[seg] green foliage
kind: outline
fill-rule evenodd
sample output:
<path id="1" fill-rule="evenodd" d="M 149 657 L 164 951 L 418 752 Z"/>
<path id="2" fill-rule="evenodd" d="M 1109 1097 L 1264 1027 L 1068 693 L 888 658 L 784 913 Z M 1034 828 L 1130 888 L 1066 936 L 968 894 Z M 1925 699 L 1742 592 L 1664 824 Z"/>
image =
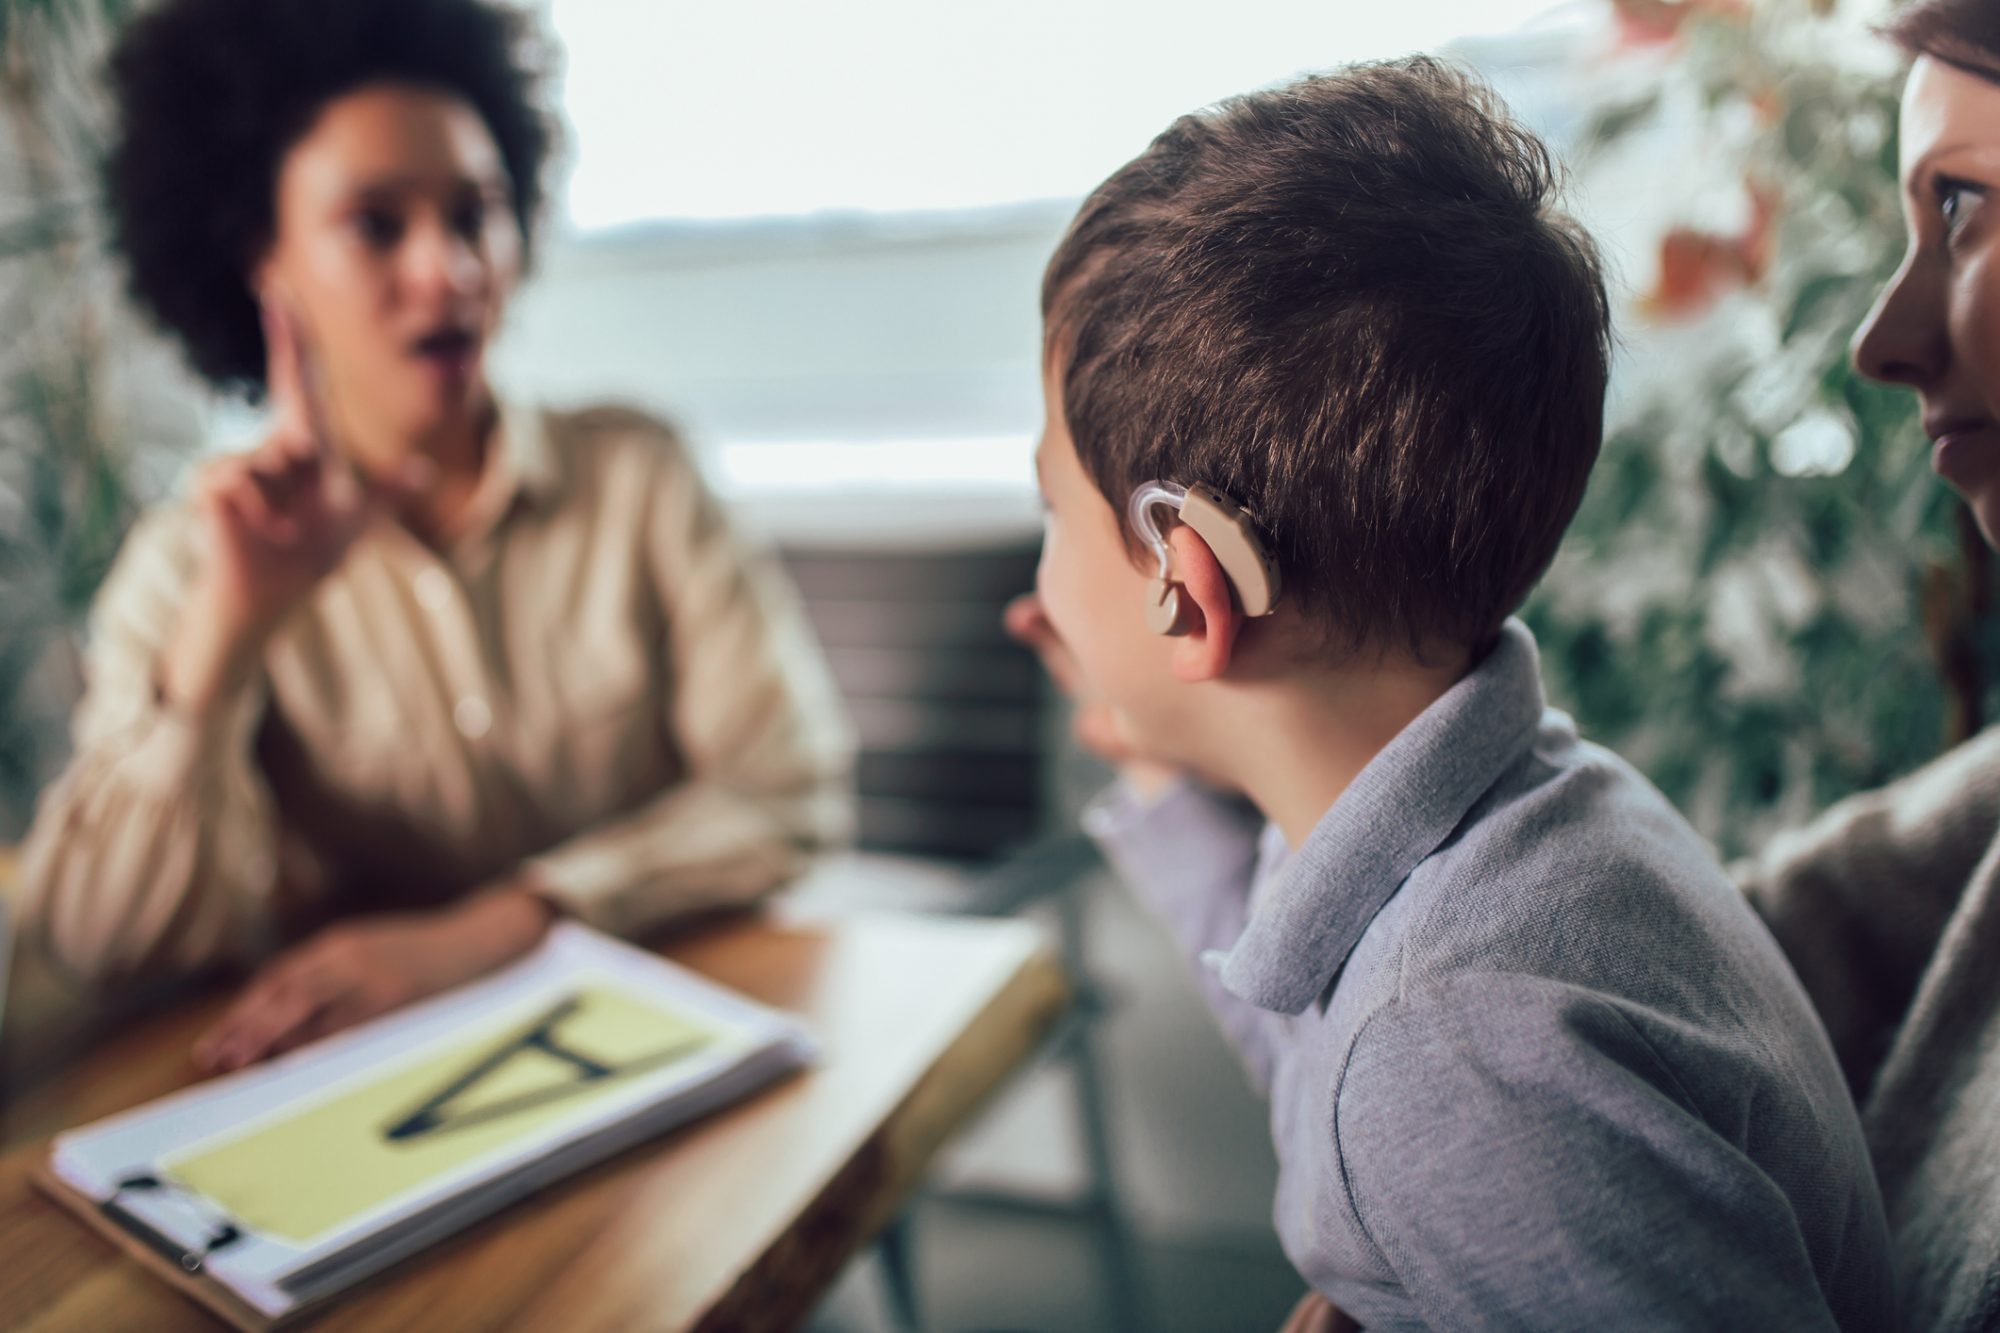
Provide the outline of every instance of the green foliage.
<path id="1" fill-rule="evenodd" d="M 1949 701 L 1922 626 L 1926 592 L 1966 581 L 1956 501 L 1931 473 L 1912 395 L 1862 381 L 1847 363 L 1846 344 L 1898 263 L 1903 243 L 1892 141 L 1899 70 L 1851 12 L 1822 15 L 1802 0 L 1769 0 L 1747 15 L 1719 6 L 1686 22 L 1650 78 L 1598 114 L 1579 175 L 1586 185 L 1622 152 L 1650 152 L 1650 131 L 1697 144 L 1714 181 L 1673 190 L 1676 200 L 1712 199 L 1717 189 L 1772 202 L 1766 227 L 1752 203 L 1740 224 L 1709 228 L 1706 273 L 1715 285 L 1652 294 L 1679 317 L 1631 318 L 1604 453 L 1567 546 L 1525 615 L 1543 644 L 1552 694 L 1592 736 L 1631 757 L 1728 853 L 1738 853 L 1845 794 L 1878 784 L 1933 757 L 1947 740 Z"/>
<path id="2" fill-rule="evenodd" d="M 104 109 L 94 87 L 98 56 L 129 0 L 0 0 L 0 626 L 0 839 L 17 831 L 51 756 L 51 711 L 31 697 L 38 671 L 66 648 L 138 507 L 130 451 L 105 408 L 107 266 L 101 254 L 92 181 Z"/>

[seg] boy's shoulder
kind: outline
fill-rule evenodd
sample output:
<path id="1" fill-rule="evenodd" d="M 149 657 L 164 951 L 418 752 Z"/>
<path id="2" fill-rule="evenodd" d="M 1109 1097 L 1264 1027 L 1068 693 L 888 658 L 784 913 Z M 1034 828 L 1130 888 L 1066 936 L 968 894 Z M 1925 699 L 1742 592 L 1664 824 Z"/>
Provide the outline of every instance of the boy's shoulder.
<path id="1" fill-rule="evenodd" d="M 1379 913 L 1335 984 L 1319 1033 L 1329 1082 L 1311 1092 L 1333 1105 L 1334 1207 L 1380 1253 L 1437 1262 L 1440 1290 L 1476 1291 L 1482 1269 L 1526 1309 L 1575 1296 L 1539 1289 L 1535 1272 L 1568 1273 L 1608 1315 L 1641 1295 L 1629 1286 L 1641 1246 L 1671 1269 L 1718 1274 L 1718 1291 L 1692 1294 L 1669 1322 L 1701 1327 L 1746 1291 L 1772 1298 L 1772 1310 L 1879 1305 L 1881 1240 L 1867 1156 L 1851 1101 L 1808 1002 L 1776 946 L 1696 833 L 1645 779 L 1616 755 L 1579 739 L 1565 716 L 1546 713 L 1535 739 Z M 1855 1274 L 1837 1276 L 1834 1259 L 1850 1254 Z M 1730 1271 L 1765 1273 L 1766 1279 L 1721 1280 Z"/>
<path id="2" fill-rule="evenodd" d="M 1699 1034 L 1704 1049 L 1735 1045 L 1762 1055 L 1818 1033 L 1809 1004 L 1769 932 L 1724 871 L 1712 849 L 1650 782 L 1616 754 L 1580 738 L 1567 716 L 1549 709 L 1532 744 L 1472 807 L 1451 837 L 1415 868 L 1379 921 L 1381 939 L 1364 937 L 1354 959 L 1375 1004 L 1491 989 L 1493 1007 L 1516 1006 L 1548 1026 L 1568 1024 L 1587 1008 L 1623 1013 L 1645 1031 L 1657 1024 Z"/>
<path id="3" fill-rule="evenodd" d="M 1770 1122 L 1807 1139 L 1814 1124 L 1838 1123 L 1848 1099 L 1809 1003 L 1777 946 L 1700 836 L 1644 777 L 1614 753 L 1580 739 L 1566 715 L 1548 709 L 1529 745 L 1470 809 L 1454 832 L 1415 868 L 1363 936 L 1328 999 L 1327 1033 L 1341 1053 L 1332 1066 L 1342 1126 L 1369 1141 L 1373 1120 L 1396 1121 L 1413 1105 L 1431 1105 L 1477 1139 L 1466 1118 L 1530 1122 L 1618 1104 L 1638 1122 L 1654 1100 L 1705 1124 L 1723 1127 L 1747 1098 L 1760 1101 Z"/>
<path id="4" fill-rule="evenodd" d="M 1524 745 L 1441 843 L 1415 866 L 1365 930 L 1328 998 L 1328 1016 L 1350 1054 L 1363 1045 L 1432 1043 L 1439 1049 L 1519 1050 L 1527 1058 L 1568 1050 L 1571 1069 L 1588 1069 L 1592 1052 L 1652 1080 L 1694 1108 L 1764 1079 L 1772 1068 L 1830 1072 L 1816 1019 L 1782 953 L 1703 839 L 1648 780 L 1614 753 L 1580 738 L 1567 715 L 1547 708 Z M 1381 1068 L 1415 1074 L 1423 1065 L 1405 1052 Z"/>
<path id="5" fill-rule="evenodd" d="M 1413 870 L 1402 892 L 1421 906 L 1407 920 L 1413 944 L 1446 953 L 1462 967 L 1535 973 L 1593 965 L 1626 974 L 1675 944 L 1691 947 L 1766 934 L 1707 842 L 1647 779 L 1617 754 L 1580 738 L 1568 716 L 1552 708 L 1544 713 L 1533 742 L 1471 807 L 1453 833 Z M 1654 943 L 1636 956 L 1615 945 L 1636 935 Z"/>
<path id="6" fill-rule="evenodd" d="M 1637 771 L 1604 749 L 1581 740 L 1569 718 L 1545 704 L 1533 635 L 1511 621 L 1496 644 L 1469 673 L 1382 749 L 1286 861 L 1223 966 L 1223 982 L 1238 995 L 1277 1012 L 1297 1013 L 1331 986 L 1349 992 L 1453 970 L 1548 975 L 1619 990 L 1631 979 L 1663 971 L 1660 947 L 1686 949 L 1691 957 L 1720 958 L 1720 969 L 1761 973 L 1784 968 L 1774 949 L 1752 958 L 1765 934 L 1706 843 Z"/>

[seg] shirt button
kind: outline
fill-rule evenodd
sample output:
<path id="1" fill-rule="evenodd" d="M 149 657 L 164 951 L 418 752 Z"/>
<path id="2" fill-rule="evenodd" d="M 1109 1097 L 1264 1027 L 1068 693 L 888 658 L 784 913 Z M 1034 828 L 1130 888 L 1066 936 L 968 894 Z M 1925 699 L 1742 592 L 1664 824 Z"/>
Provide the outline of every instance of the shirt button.
<path id="1" fill-rule="evenodd" d="M 452 588 L 450 576 L 441 569 L 429 568 L 420 572 L 416 577 L 414 586 L 417 599 L 422 606 L 433 613 L 440 613 L 448 607 L 452 599 Z"/>
<path id="2" fill-rule="evenodd" d="M 468 740 L 479 740 L 490 730 L 492 719 L 490 707 L 483 699 L 475 695 L 466 695 L 458 700 L 453 711 L 454 722 L 459 732 Z"/>

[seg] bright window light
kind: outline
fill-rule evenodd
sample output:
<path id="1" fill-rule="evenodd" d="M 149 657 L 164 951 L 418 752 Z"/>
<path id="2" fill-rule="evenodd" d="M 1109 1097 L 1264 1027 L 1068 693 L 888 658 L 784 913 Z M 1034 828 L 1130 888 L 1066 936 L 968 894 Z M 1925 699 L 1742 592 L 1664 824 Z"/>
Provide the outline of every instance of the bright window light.
<path id="1" fill-rule="evenodd" d="M 720 481 L 732 494 L 875 491 L 971 492 L 1016 492 L 1032 485 L 1034 439 L 1023 435 L 937 439 L 895 439 L 871 442 L 794 440 L 728 443 L 719 450 Z"/>
<path id="2" fill-rule="evenodd" d="M 576 166 L 569 196 L 570 221 L 585 230 L 664 218 L 724 219 L 833 210 L 885 211 L 955 209 L 1082 195 L 1181 112 L 1312 69 L 1436 47 L 1452 39 L 1509 30 L 1549 8 L 1550 0 L 1246 0 L 1218 6 L 1210 0 L 866 0 L 772 0 L 751 4 L 648 0 L 547 0 L 552 25 L 566 48 L 565 109 L 575 132 Z"/>

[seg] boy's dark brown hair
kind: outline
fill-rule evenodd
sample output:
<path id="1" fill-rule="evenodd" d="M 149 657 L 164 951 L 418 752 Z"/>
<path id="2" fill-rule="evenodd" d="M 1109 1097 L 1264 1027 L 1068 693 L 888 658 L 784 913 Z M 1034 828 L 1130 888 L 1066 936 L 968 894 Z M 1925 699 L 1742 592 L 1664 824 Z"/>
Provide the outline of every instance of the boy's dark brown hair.
<path id="1" fill-rule="evenodd" d="M 1047 267 L 1042 292 L 1046 352 L 1060 377 L 1065 417 L 1082 464 L 1118 513 L 1134 485 L 1150 478 L 1212 485 L 1256 514 L 1282 570 L 1285 600 L 1300 606 L 1347 649 L 1484 644 L 1545 571 L 1578 504 L 1600 443 L 1609 350 L 1609 307 L 1594 245 L 1553 203 L 1556 173 L 1547 150 L 1473 78 L 1432 58 L 1363 65 L 1242 96 L 1180 119 L 1087 199 Z"/>
<path id="2" fill-rule="evenodd" d="M 1928 55 L 2000 83 L 2000 7 L 1987 0 L 1921 0 L 1900 10 L 1880 31 L 1913 56 Z"/>

